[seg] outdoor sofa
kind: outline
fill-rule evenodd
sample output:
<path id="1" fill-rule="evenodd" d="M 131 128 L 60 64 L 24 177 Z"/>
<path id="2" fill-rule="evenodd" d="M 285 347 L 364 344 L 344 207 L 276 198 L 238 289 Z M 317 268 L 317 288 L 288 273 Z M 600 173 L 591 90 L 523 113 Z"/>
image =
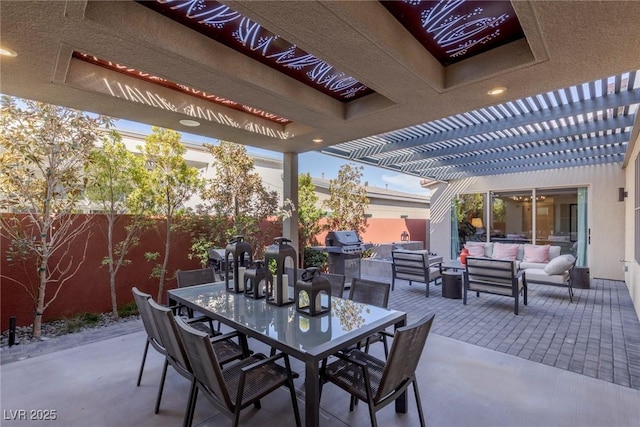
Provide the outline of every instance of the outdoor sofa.
<path id="1" fill-rule="evenodd" d="M 518 270 L 525 270 L 531 268 L 540 269 L 544 269 L 551 260 L 559 256 L 561 251 L 561 247 L 553 245 L 540 245 L 509 243 L 489 242 L 468 242 L 463 246 L 468 249 L 470 257 L 477 257 L 495 259 L 507 259 L 516 261 L 516 266 Z"/>

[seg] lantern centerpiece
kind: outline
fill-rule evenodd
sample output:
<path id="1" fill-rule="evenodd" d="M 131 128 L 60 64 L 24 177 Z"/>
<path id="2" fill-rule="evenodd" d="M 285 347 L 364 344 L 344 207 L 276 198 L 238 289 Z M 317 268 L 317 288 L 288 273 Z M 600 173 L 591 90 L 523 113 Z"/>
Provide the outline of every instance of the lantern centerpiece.
<path id="1" fill-rule="evenodd" d="M 247 268 L 247 269 L 244 275 L 244 290 L 245 296 L 249 296 L 255 299 L 259 299 L 265 297 L 267 292 L 267 285 L 269 272 L 268 271 L 263 260 L 257 260 L 252 268 Z"/>
<path id="2" fill-rule="evenodd" d="M 247 268 L 252 262 L 252 249 L 249 243 L 244 241 L 243 236 L 234 236 L 229 242 L 225 249 L 225 262 L 226 266 L 225 273 L 225 284 L 226 290 L 230 292 L 239 293 L 244 291 L 244 276 Z"/>
<path id="3" fill-rule="evenodd" d="M 288 276 L 285 271 L 285 264 L 289 258 L 293 269 L 294 278 L 297 277 L 297 251 L 289 244 L 292 240 L 282 237 L 274 238 L 274 244 L 267 247 L 265 254 L 265 263 L 269 271 L 267 283 L 267 303 L 279 306 L 294 303 L 293 299 L 289 297 L 288 282 Z"/>
<path id="4" fill-rule="evenodd" d="M 322 276 L 319 267 L 309 267 L 303 273 L 301 279 L 297 281 L 294 287 L 294 299 L 296 303 L 296 309 L 301 313 L 313 316 L 329 312 L 331 308 L 331 283 L 327 278 Z"/>

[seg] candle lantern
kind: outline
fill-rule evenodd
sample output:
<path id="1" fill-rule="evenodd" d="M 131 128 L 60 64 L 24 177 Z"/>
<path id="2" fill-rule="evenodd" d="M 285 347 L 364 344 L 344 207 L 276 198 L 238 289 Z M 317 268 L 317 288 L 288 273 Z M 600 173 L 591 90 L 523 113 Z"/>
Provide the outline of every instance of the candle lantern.
<path id="1" fill-rule="evenodd" d="M 244 289 L 245 295 L 257 299 L 262 298 L 266 296 L 266 292 L 268 277 L 268 271 L 264 264 L 264 261 L 258 260 L 253 268 L 248 268 L 244 275 Z"/>
<path id="2" fill-rule="evenodd" d="M 250 244 L 244 241 L 243 236 L 234 236 L 227 245 L 225 249 L 225 262 L 226 266 L 225 273 L 225 284 L 226 290 L 230 292 L 239 293 L 244 291 L 244 276 L 247 268 L 252 262 L 252 250 Z"/>
<path id="3" fill-rule="evenodd" d="M 274 244 L 267 247 L 265 254 L 265 264 L 269 271 L 267 282 L 267 303 L 279 306 L 289 304 L 295 301 L 289 297 L 288 288 L 288 276 L 285 272 L 285 263 L 289 258 L 293 266 L 293 278 L 297 277 L 297 254 L 295 248 L 288 244 L 292 241 L 283 237 L 279 237 L 274 240 Z"/>
<path id="4" fill-rule="evenodd" d="M 307 315 L 314 316 L 325 313 L 330 311 L 331 303 L 331 285 L 329 280 L 320 274 L 320 269 L 316 267 L 309 267 L 303 273 L 301 279 L 297 281 L 294 287 L 294 297 L 296 304 L 296 309 L 300 312 Z M 322 305 L 322 295 L 324 294 L 326 298 L 326 304 Z"/>

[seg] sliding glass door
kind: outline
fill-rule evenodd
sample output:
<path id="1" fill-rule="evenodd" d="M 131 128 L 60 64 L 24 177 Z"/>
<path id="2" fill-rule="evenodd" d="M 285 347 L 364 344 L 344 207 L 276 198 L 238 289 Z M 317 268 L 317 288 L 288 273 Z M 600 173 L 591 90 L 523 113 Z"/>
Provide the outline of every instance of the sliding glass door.
<path id="1" fill-rule="evenodd" d="M 561 247 L 561 253 L 574 255 L 578 259 L 576 266 L 587 266 L 586 256 L 588 243 L 587 212 L 587 188 L 538 189 L 465 194 L 460 195 L 452 206 L 452 229 L 458 236 L 452 235 L 452 249 L 452 253 L 469 241 L 485 241 L 511 243 L 547 244 Z"/>

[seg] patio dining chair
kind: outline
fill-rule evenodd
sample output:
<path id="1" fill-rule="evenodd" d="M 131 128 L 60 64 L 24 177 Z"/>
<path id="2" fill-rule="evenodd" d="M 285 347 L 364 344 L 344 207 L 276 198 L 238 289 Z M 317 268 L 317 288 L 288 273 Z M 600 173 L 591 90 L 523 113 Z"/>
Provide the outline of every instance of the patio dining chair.
<path id="1" fill-rule="evenodd" d="M 338 359 L 327 366 L 325 360 L 321 369 L 321 391 L 323 383 L 330 382 L 345 390 L 352 395 L 350 411 L 354 409 L 354 398 L 367 402 L 372 426 L 377 427 L 376 412 L 395 400 L 413 384 L 414 392 L 420 423 L 424 427 L 425 424 L 417 382 L 415 373 L 434 319 L 435 314 L 430 314 L 414 324 L 400 328 L 396 330 L 389 355 L 386 362 L 378 359 L 366 353 L 356 349 L 344 354 L 337 355 Z"/>
<path id="2" fill-rule="evenodd" d="M 222 367 L 219 358 L 205 333 L 191 327 L 180 318 L 175 318 L 194 377 L 194 394 L 187 419 L 192 422 L 198 391 L 202 392 L 215 408 L 232 419 L 232 426 L 238 425 L 241 410 L 251 405 L 260 409 L 260 399 L 281 387 L 286 385 L 289 389 L 297 427 L 301 425 L 296 395 L 288 356 L 282 353 L 268 358 L 261 353 L 254 354 L 226 367 Z M 284 367 L 275 362 L 281 359 L 284 361 Z"/>
<path id="3" fill-rule="evenodd" d="M 201 268 L 203 269 L 185 270 L 179 270 L 176 274 L 177 284 L 179 288 L 183 288 L 187 287 L 216 282 L 217 281 L 215 270 L 212 268 Z M 211 329 L 220 332 L 220 322 L 217 323 L 217 328 L 214 329 L 212 319 L 204 315 L 194 316 L 193 310 L 187 307 L 187 313 L 190 318 L 197 319 L 200 321 L 207 321 Z M 180 313 L 182 307 L 179 307 Z"/>
<path id="4" fill-rule="evenodd" d="M 384 308 L 388 308 L 388 303 L 391 285 L 387 283 L 357 278 L 353 278 L 349 293 L 348 299 L 357 302 L 373 305 Z M 385 358 L 388 354 L 388 345 L 386 335 L 382 333 L 376 333 L 365 340 L 365 352 L 369 351 L 370 344 L 377 342 L 382 342 L 384 347 Z M 357 347 L 361 348 L 361 342 Z"/>
<path id="5" fill-rule="evenodd" d="M 190 409 L 194 398 L 194 384 L 192 370 L 179 335 L 172 310 L 157 303 L 151 298 L 146 301 L 160 339 L 165 349 L 165 359 L 154 412 L 158 414 L 159 410 L 168 366 L 170 365 L 182 376 L 192 382 L 192 386 L 187 402 L 187 408 L 185 412 L 185 425 L 189 425 L 191 413 Z M 210 339 L 213 345 L 213 349 L 221 364 L 227 363 L 237 359 L 241 359 L 248 355 L 246 340 L 238 333 L 223 334 Z M 237 336 L 242 344 L 237 344 L 230 339 Z"/>
<path id="6" fill-rule="evenodd" d="M 166 356 L 166 350 L 162 343 L 148 306 L 147 300 L 151 298 L 151 295 L 142 292 L 135 287 L 132 290 L 137 308 L 145 330 L 147 335 L 142 360 L 136 385 L 140 386 L 148 350 L 150 345 L 162 355 Z"/>
<path id="7" fill-rule="evenodd" d="M 322 273 L 322 277 L 328 279 L 331 285 L 331 296 L 343 298 L 344 294 L 345 286 L 345 276 L 341 274 L 326 273 Z"/>

